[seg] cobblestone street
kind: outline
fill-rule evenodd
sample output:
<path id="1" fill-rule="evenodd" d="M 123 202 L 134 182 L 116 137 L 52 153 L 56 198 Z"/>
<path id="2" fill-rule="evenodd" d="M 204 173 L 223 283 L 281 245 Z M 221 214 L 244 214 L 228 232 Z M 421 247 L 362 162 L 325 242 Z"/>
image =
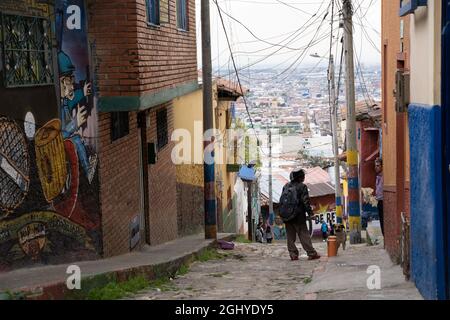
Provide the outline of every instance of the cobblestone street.
<path id="1" fill-rule="evenodd" d="M 319 265 L 320 261 L 307 261 L 306 255 L 302 256 L 300 260 L 294 262 L 290 261 L 285 242 L 269 244 L 249 244 L 237 243 L 234 251 L 218 251 L 227 255 L 224 259 L 193 263 L 188 273 L 171 281 L 170 285 L 165 288 L 155 288 L 137 295 L 134 299 L 144 300 L 165 299 L 202 299 L 225 300 L 229 299 L 238 300 L 264 299 L 273 300 L 288 300 L 303 299 L 299 294 L 300 288 L 311 282 L 314 269 Z M 325 253 L 325 247 L 323 243 L 316 243 L 316 248 L 321 255 Z"/>
<path id="2" fill-rule="evenodd" d="M 413 284 L 405 280 L 401 267 L 392 263 L 382 244 L 371 246 L 364 244 L 347 246 L 347 251 L 340 250 L 337 257 L 327 258 L 326 243 L 315 241 L 314 246 L 322 257 L 319 261 L 308 261 L 305 253 L 297 262 L 290 261 L 285 242 L 279 242 L 272 244 L 251 244 L 237 243 L 233 251 L 219 251 L 224 257 L 220 259 L 203 262 L 196 261 L 181 275 L 177 276 L 169 282 L 146 290 L 128 299 L 147 300 L 202 300 L 322 300 L 337 299 L 358 300 L 362 299 L 377 300 L 395 299 L 400 300 L 412 300 L 423 299 Z M 368 270 L 374 267 L 379 269 L 381 289 L 370 290 L 366 284 L 371 274 Z"/>

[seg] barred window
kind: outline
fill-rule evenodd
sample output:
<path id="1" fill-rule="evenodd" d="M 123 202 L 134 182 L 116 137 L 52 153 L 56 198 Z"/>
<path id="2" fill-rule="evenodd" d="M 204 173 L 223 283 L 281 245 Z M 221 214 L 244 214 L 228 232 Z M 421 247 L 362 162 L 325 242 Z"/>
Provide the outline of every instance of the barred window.
<path id="1" fill-rule="evenodd" d="M 167 110 L 168 109 L 164 108 L 158 111 L 157 112 L 157 142 L 158 150 L 160 150 L 165 146 L 168 144 L 168 131 L 167 114 Z"/>
<path id="2" fill-rule="evenodd" d="M 22 16 L 5 14 L 1 14 L 0 19 L 2 48 L 3 58 L 3 78 L 5 87 L 19 87 L 45 85 L 53 84 L 52 52 L 51 27 L 49 20 L 43 18 Z"/>

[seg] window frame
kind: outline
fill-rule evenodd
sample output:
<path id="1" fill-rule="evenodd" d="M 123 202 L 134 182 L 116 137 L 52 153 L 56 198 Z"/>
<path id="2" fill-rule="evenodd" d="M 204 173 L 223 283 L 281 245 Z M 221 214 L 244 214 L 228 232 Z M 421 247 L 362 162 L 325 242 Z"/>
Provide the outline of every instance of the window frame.
<path id="1" fill-rule="evenodd" d="M 149 26 L 160 27 L 161 25 L 161 11 L 160 0 L 146 0 L 146 13 L 147 17 L 146 21 Z M 151 10 L 151 5 L 152 3 L 155 7 L 156 5 L 155 14 L 157 16 L 153 16 Z M 156 21 L 152 21 L 152 19 L 156 19 Z"/>
<path id="2" fill-rule="evenodd" d="M 164 107 L 156 111 L 156 116 L 157 146 L 157 150 L 160 151 L 161 150 L 169 144 L 169 138 L 168 117 L 168 112 L 167 107 Z"/>
<path id="3" fill-rule="evenodd" d="M 176 0 L 176 12 L 177 28 L 179 31 L 188 32 L 189 30 L 189 0 Z M 183 22 L 181 14 L 183 13 L 181 9 L 182 7 L 184 10 L 184 19 L 185 26 L 181 25 L 182 21 Z M 184 3 L 184 7 L 180 6 Z"/>
<path id="4" fill-rule="evenodd" d="M 128 135 L 129 135 L 130 129 L 130 116 L 128 111 L 113 111 L 115 112 L 111 112 L 111 130 L 110 134 L 111 138 L 111 142 L 114 142 Z M 116 124 L 117 121 L 117 126 Z"/>

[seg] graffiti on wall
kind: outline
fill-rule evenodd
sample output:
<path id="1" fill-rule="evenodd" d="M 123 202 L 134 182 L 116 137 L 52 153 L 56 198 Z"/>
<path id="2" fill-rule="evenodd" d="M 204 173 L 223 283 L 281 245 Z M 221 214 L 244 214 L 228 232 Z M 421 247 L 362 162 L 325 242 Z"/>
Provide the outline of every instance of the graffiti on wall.
<path id="1" fill-rule="evenodd" d="M 100 215 L 97 146 L 97 115 L 95 97 L 91 83 L 85 7 L 83 0 L 56 0 L 54 9 L 54 23 L 56 32 L 53 36 L 57 43 L 54 87 L 59 95 L 54 105 L 57 110 L 45 114 L 59 114 L 59 118 L 48 118 L 42 123 L 36 123 L 36 118 L 41 118 L 42 108 L 30 98 L 24 105 L 15 106 L 27 115 L 23 119 L 14 119 L 0 114 L 0 271 L 29 265 L 33 263 L 58 263 L 76 260 L 98 258 L 102 252 L 101 220 Z M 18 89 L 26 96 L 32 88 L 24 87 Z"/>
<path id="2" fill-rule="evenodd" d="M 337 223 L 337 218 L 335 210 L 335 203 L 323 204 L 316 202 L 318 203 L 314 203 L 316 209 L 314 212 L 314 218 L 307 223 L 308 229 L 313 237 L 321 234 L 321 220 L 325 221 L 329 226 Z M 273 230 L 275 240 L 286 240 L 286 228 L 281 218 L 277 215 L 275 219 Z"/>

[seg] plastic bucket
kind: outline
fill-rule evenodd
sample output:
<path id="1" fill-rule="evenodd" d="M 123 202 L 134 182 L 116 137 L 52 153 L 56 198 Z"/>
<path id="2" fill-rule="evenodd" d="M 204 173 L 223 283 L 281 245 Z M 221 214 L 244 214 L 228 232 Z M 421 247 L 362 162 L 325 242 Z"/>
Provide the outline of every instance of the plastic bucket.
<path id="1" fill-rule="evenodd" d="M 337 256 L 337 237 L 335 236 L 329 236 L 328 239 L 327 243 L 328 247 L 328 257 L 332 257 Z"/>

